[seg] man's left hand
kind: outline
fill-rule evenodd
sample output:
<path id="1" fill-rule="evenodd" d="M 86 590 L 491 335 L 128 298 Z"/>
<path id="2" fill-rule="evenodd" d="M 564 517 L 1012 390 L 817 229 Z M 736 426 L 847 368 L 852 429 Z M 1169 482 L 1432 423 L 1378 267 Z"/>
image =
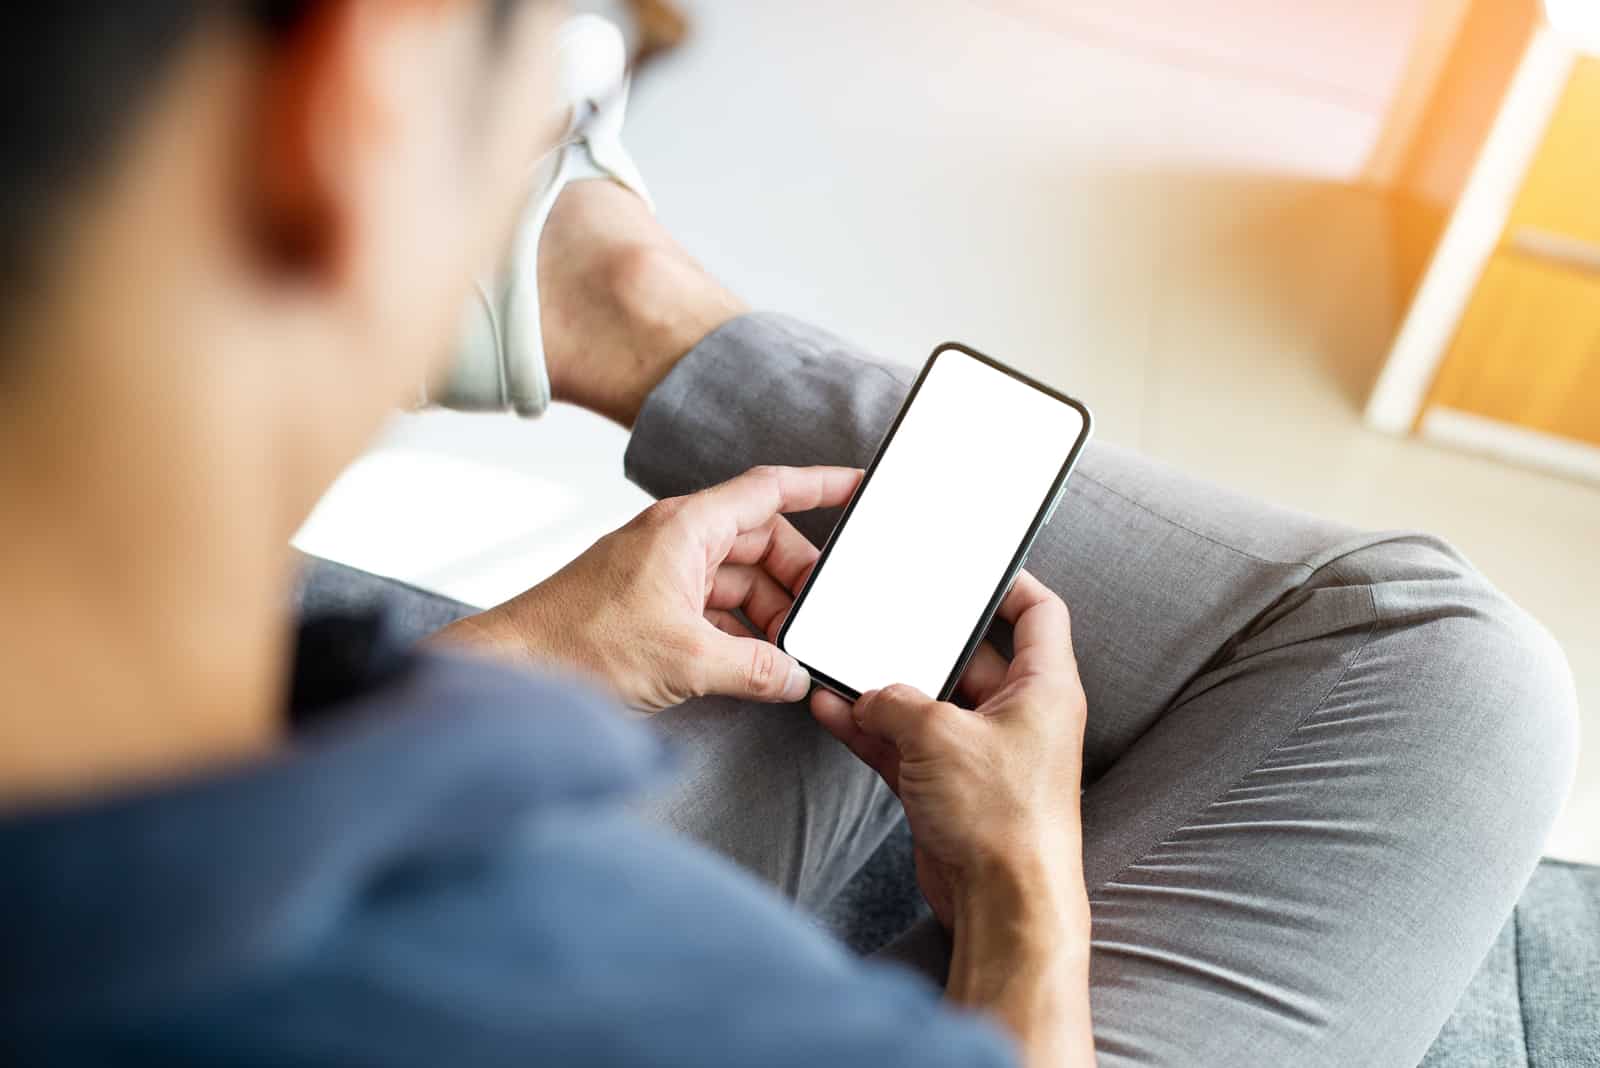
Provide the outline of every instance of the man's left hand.
<path id="1" fill-rule="evenodd" d="M 698 696 L 722 695 L 767 702 L 802 701 L 811 683 L 803 667 L 771 643 L 820 553 L 784 518 L 784 514 L 845 504 L 861 479 L 860 469 L 836 467 L 760 467 L 696 494 L 660 500 L 544 582 L 500 606 L 447 627 L 438 639 L 484 648 L 515 660 L 560 664 L 597 677 L 633 707 L 654 712 Z M 734 613 L 740 610 L 767 638 L 756 638 Z"/>

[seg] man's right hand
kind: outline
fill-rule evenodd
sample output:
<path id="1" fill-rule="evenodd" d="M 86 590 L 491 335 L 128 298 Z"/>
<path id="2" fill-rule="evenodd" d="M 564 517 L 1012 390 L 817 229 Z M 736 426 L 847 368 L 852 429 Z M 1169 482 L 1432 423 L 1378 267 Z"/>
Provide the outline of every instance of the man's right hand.
<path id="1" fill-rule="evenodd" d="M 1092 1063 L 1087 988 L 1089 912 L 1083 880 L 1080 793 L 1086 702 L 1073 655 L 1068 610 L 1059 597 L 1024 571 L 1002 603 L 1000 615 L 1014 627 L 1013 658 L 1009 663 L 985 644 L 963 677 L 960 690 L 977 706 L 970 711 L 900 684 L 864 694 L 854 706 L 828 691 L 815 692 L 811 709 L 819 722 L 880 774 L 904 804 L 915 845 L 918 882 L 938 918 L 953 932 L 955 948 L 947 994 L 954 1000 L 995 1013 L 1020 1038 L 1031 1063 Z"/>

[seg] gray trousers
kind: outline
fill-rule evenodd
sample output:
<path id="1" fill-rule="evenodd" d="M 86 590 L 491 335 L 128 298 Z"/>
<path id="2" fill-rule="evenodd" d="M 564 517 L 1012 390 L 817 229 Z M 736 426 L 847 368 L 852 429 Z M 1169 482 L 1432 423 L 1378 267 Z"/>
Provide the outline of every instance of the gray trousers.
<path id="1" fill-rule="evenodd" d="M 1445 1020 L 1510 913 L 1571 782 L 1577 745 L 1575 692 L 1564 659 L 1550 636 L 1437 538 L 1409 532 L 1368 533 L 1243 498 L 1109 446 L 1091 443 L 1026 566 L 1071 605 L 1076 652 L 1089 702 L 1083 803 L 1085 870 L 1093 915 L 1092 1004 L 1102 1065 L 1415 1066 Z M 657 497 L 692 492 L 759 464 L 866 464 L 909 387 L 910 372 L 869 362 L 839 339 L 785 318 L 759 314 L 732 321 L 693 350 L 647 400 L 626 453 L 627 475 Z M 704 699 L 660 714 L 653 722 L 677 742 L 687 766 L 675 790 L 648 803 L 654 817 L 735 859 L 812 910 L 832 899 L 902 817 L 893 796 L 800 708 Z M 949 945 L 930 919 L 892 951 L 938 974 Z M 820 541 L 836 515 L 799 516 L 800 529 Z"/>

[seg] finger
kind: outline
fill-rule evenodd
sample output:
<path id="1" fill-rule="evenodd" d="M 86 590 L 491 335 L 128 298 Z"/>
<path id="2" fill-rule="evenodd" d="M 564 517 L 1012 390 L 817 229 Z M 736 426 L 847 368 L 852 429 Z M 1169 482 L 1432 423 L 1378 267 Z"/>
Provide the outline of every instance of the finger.
<path id="1" fill-rule="evenodd" d="M 1010 664 L 989 642 L 983 641 L 978 647 L 958 683 L 958 691 L 976 706 L 987 701 L 1005 684 Z"/>
<path id="2" fill-rule="evenodd" d="M 727 696 L 764 702 L 792 702 L 804 699 L 810 688 L 810 675 L 792 658 L 764 639 L 751 636 L 739 637 L 708 626 L 701 656 L 697 659 L 696 670 L 701 694 Z"/>
<path id="3" fill-rule="evenodd" d="M 770 546 L 763 560 L 763 566 L 781 583 L 793 593 L 799 590 L 819 558 L 820 551 L 785 518 L 781 517 L 775 522 Z"/>
<path id="4" fill-rule="evenodd" d="M 1002 603 L 999 614 L 1013 625 L 1012 672 L 1026 675 L 1071 667 L 1074 662 L 1069 611 L 1063 600 L 1028 572 L 1022 570 Z"/>
<path id="5" fill-rule="evenodd" d="M 904 684 L 898 684 L 863 694 L 851 710 L 857 725 L 866 735 L 892 743 L 903 757 L 918 750 L 926 743 L 930 731 L 935 729 L 953 707 L 934 700 L 915 688 Z"/>
<path id="6" fill-rule="evenodd" d="M 770 574 L 758 567 L 742 565 L 724 564 L 714 572 L 711 590 L 707 599 L 707 608 L 727 610 L 741 609 L 760 632 L 770 637 L 775 634 L 774 623 L 781 620 L 793 602 L 792 596 Z"/>
<path id="7" fill-rule="evenodd" d="M 754 529 L 738 533 L 724 558 L 726 562 L 746 564 L 759 564 L 769 552 L 774 534 L 774 527 L 784 519 L 780 516 L 775 516 L 766 523 Z"/>
<path id="8" fill-rule="evenodd" d="M 705 613 L 705 619 L 721 631 L 735 637 L 752 637 L 750 628 L 736 615 L 731 611 L 716 609 L 708 609 Z"/>
<path id="9" fill-rule="evenodd" d="M 1025 609 L 1040 599 L 1049 589 L 1028 571 L 1020 569 L 997 610 L 997 616 L 1014 626 Z"/>
<path id="10" fill-rule="evenodd" d="M 739 533 L 757 529 L 777 515 L 845 504 L 861 480 L 862 472 L 857 468 L 817 466 L 809 467 L 763 466 L 754 468 L 739 476 L 691 496 L 684 507 L 709 524 L 724 522 L 730 527 L 726 549 Z"/>
<path id="11" fill-rule="evenodd" d="M 763 629 L 769 641 L 776 643 L 779 634 L 793 609 L 792 599 L 787 606 L 768 620 Z"/>
<path id="12" fill-rule="evenodd" d="M 834 692 L 820 687 L 813 692 L 811 699 L 811 707 L 814 714 L 827 729 L 842 741 L 859 732 L 850 711 L 850 703 Z"/>
<path id="13" fill-rule="evenodd" d="M 819 556 L 819 550 L 782 516 L 776 516 L 769 522 L 754 530 L 739 533 L 725 558 L 726 562 L 752 564 L 763 567 L 791 592 L 797 592 L 803 580 Z"/>
<path id="14" fill-rule="evenodd" d="M 818 561 L 814 560 L 803 568 L 789 585 L 792 591 L 798 596 L 800 592 L 806 585 L 809 581 Z"/>
<path id="15" fill-rule="evenodd" d="M 866 735 L 855 722 L 850 703 L 835 693 L 818 687 L 812 694 L 810 705 L 813 716 L 821 726 L 847 747 L 859 759 L 878 774 L 892 791 L 898 792 L 899 753 L 886 742 Z"/>

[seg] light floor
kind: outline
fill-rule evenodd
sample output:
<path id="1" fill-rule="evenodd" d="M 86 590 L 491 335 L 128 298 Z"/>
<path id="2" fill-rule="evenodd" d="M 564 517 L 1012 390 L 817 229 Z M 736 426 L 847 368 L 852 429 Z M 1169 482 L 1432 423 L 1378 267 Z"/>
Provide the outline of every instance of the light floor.
<path id="1" fill-rule="evenodd" d="M 755 304 L 809 317 L 863 342 L 886 359 L 915 364 L 940 340 L 962 338 L 1087 399 L 1102 435 L 1219 482 L 1368 527 L 1419 527 L 1445 535 L 1558 635 L 1572 662 L 1590 735 L 1600 735 L 1600 489 L 1370 432 L 1358 421 L 1358 401 L 1395 325 L 1414 262 L 1405 250 L 1419 218 L 1353 182 L 1373 144 L 1420 5 L 1379 1 L 1301 6 L 1258 0 L 1202 5 L 1156 0 L 1066 6 L 1038 0 L 719 1 L 694 4 L 700 36 L 638 90 L 629 135 L 667 223 L 700 259 Z M 533 584 L 645 503 L 621 478 L 622 432 L 583 412 L 560 409 L 538 424 L 444 413 L 408 416 L 333 491 L 299 538 L 301 547 L 485 604 Z M 1600 746 L 1591 746 L 1549 852 L 1600 863 Z"/>

